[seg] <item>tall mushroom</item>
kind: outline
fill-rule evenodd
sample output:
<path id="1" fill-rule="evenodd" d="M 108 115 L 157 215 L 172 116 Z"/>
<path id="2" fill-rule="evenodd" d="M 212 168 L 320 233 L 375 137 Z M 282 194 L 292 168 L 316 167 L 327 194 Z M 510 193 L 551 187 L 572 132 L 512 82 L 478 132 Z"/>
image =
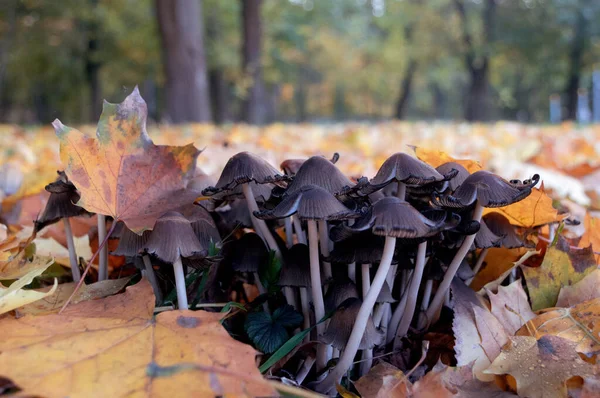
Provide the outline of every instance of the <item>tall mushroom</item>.
<path id="1" fill-rule="evenodd" d="M 261 189 L 259 184 L 268 184 L 280 182 L 287 178 L 279 173 L 279 171 L 261 158 L 248 152 L 241 152 L 229 159 L 222 172 L 216 186 L 207 188 L 202 191 L 203 195 L 219 197 L 227 195 L 232 196 L 236 196 L 241 194 L 245 197 L 255 231 L 265 240 L 269 249 L 275 251 L 277 256 L 281 258 L 281 253 L 277 244 L 270 230 L 264 221 L 255 217 L 253 213 L 259 210 L 256 200 L 255 190 Z M 261 193 L 268 195 L 263 198 L 266 200 L 270 194 L 270 187 L 266 186 L 266 192 Z"/>
<path id="2" fill-rule="evenodd" d="M 282 201 L 273 209 L 254 213 L 258 218 L 267 219 L 285 218 L 295 214 L 299 218 L 307 221 L 310 259 L 311 287 L 316 321 L 319 322 L 325 314 L 321 278 L 321 273 L 318 243 L 317 220 L 342 220 L 359 216 L 347 208 L 325 189 L 312 185 L 307 185 L 284 197 Z M 326 347 L 321 346 L 317 347 L 317 368 L 322 369 L 326 366 L 327 358 Z M 317 329 L 318 336 L 323 333 L 323 325 L 318 323 Z"/>
<path id="3" fill-rule="evenodd" d="M 508 181 L 488 171 L 477 171 L 466 178 L 462 185 L 457 188 L 453 193 L 441 196 L 434 195 L 434 201 L 438 206 L 456 209 L 473 208 L 472 219 L 478 223 L 481 219 L 484 207 L 496 208 L 506 206 L 519 201 L 529 196 L 533 187 L 539 182 L 539 175 L 534 175 L 531 180 L 521 182 L 516 180 Z M 465 237 L 448 268 L 445 275 L 434 296 L 426 313 L 426 322 L 431 323 L 442 306 L 446 293 L 461 263 L 471 248 L 476 237 L 476 233 Z"/>
<path id="4" fill-rule="evenodd" d="M 73 281 L 78 282 L 81 277 L 78 260 L 75 248 L 72 230 L 69 218 L 88 213 L 82 207 L 75 205 L 79 200 L 80 196 L 75 187 L 67 178 L 64 172 L 59 172 L 59 177 L 55 182 L 48 184 L 45 188 L 50 194 L 48 201 L 43 211 L 39 217 L 35 222 L 35 231 L 38 232 L 46 226 L 54 223 L 61 219 L 63 220 L 64 227 Z"/>
<path id="5" fill-rule="evenodd" d="M 382 258 L 369 290 L 360 308 L 351 335 L 338 363 L 325 379 L 317 384 L 318 391 L 326 393 L 330 391 L 351 366 L 366 328 L 368 320 L 380 291 L 381 291 L 391 265 L 397 238 L 415 238 L 428 236 L 438 232 L 444 221 L 435 222 L 425 217 L 405 201 L 395 197 L 386 197 L 375 203 L 366 216 L 355 222 L 352 228 L 356 230 L 363 230 L 370 229 L 376 235 L 385 236 L 385 241 Z"/>
<path id="6" fill-rule="evenodd" d="M 173 265 L 178 303 L 179 309 L 188 309 L 188 303 L 183 266 L 181 261 L 182 257 L 190 257 L 202 252 L 203 248 L 195 235 L 189 220 L 179 213 L 174 211 L 170 211 L 158 218 L 150 235 L 145 245 L 146 251 L 164 261 Z"/>

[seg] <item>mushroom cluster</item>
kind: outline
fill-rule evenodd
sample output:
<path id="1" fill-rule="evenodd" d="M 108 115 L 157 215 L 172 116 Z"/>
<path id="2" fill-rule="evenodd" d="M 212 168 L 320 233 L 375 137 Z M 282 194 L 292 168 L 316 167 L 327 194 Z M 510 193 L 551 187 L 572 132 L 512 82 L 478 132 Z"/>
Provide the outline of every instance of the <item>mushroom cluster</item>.
<path id="1" fill-rule="evenodd" d="M 259 342 L 268 338 L 281 339 L 279 343 L 270 342 L 269 351 L 284 344 L 290 333 L 303 333 L 305 342 L 316 341 L 316 350 L 312 358 L 304 353 L 294 375 L 299 383 L 310 379 L 312 388 L 321 393 L 330 393 L 344 375 L 361 376 L 373 365 L 373 348 L 399 347 L 408 334 L 422 332 L 438 320 L 451 284 L 457 278 L 468 284 L 483 264 L 489 247 L 518 247 L 524 244 L 507 219 L 498 213 L 483 214 L 484 209 L 506 206 L 527 197 L 539 180 L 539 175 L 525 181 L 507 180 L 487 171 L 468 172 L 461 164 L 450 162 L 435 168 L 405 153 L 396 153 L 386 160 L 373 178 L 350 179 L 336 167 L 337 153 L 331 160 L 317 155 L 307 159 L 289 159 L 281 164 L 282 172 L 256 155 L 243 151 L 229 159 L 216 183 L 200 171 L 190 185 L 203 192 L 196 203 L 165 214 L 157 220 L 153 230 L 139 236 L 122 226 L 118 248 L 112 254 L 125 256 L 152 283 L 158 303 L 164 303 L 169 296 L 169 286 L 175 285 L 178 307 L 186 310 L 190 296 L 194 302 L 228 301 L 233 298 L 247 304 L 247 310 L 263 312 L 260 322 L 244 329 L 259 337 L 247 336 L 261 350 Z M 76 190 L 63 178 L 48 188 L 53 197 L 39 222 L 40 226 L 78 215 L 69 205 L 76 201 Z M 199 268 L 207 278 L 191 282 L 189 276 Z M 74 256 L 73 273 L 75 279 L 78 265 Z M 258 293 L 253 295 L 247 286 L 254 286 Z M 352 367 L 358 359 L 362 365 Z"/>

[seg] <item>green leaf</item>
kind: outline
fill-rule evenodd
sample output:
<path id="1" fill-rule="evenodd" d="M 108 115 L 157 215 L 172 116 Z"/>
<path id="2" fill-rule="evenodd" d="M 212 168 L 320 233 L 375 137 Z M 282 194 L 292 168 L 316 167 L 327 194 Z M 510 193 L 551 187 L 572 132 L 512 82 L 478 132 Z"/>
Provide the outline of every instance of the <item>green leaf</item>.
<path id="1" fill-rule="evenodd" d="M 248 335 L 258 349 L 267 354 L 272 353 L 285 343 L 289 336 L 287 329 L 299 325 L 302 321 L 302 316 L 294 311 L 293 307 L 287 305 L 278 309 L 271 315 L 265 312 L 258 312 L 250 313 L 246 319 L 245 328 Z"/>
<path id="2" fill-rule="evenodd" d="M 277 284 L 279 279 L 279 275 L 282 267 L 281 260 L 276 256 L 274 251 L 270 251 L 269 259 L 267 263 L 260 267 L 259 274 L 261 281 L 265 287 L 270 293 L 274 293 L 280 290 L 279 286 Z"/>

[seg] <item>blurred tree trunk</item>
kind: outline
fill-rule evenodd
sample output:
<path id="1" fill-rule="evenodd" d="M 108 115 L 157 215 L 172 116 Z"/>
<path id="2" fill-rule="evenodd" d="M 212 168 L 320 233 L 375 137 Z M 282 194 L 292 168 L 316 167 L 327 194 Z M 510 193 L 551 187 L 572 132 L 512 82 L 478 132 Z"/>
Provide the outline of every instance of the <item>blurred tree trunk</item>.
<path id="1" fill-rule="evenodd" d="M 265 122 L 266 115 L 265 96 L 265 90 L 262 73 L 261 56 L 262 28 L 261 15 L 261 6 L 262 0 L 242 0 L 242 43 L 242 52 L 243 70 L 245 77 L 249 79 L 250 83 L 246 97 L 242 106 L 242 116 L 244 121 L 254 124 L 261 124 Z"/>
<path id="2" fill-rule="evenodd" d="M 404 119 L 405 117 L 407 107 L 411 93 L 412 85 L 417 65 L 415 60 L 411 59 L 408 64 L 407 69 L 402 79 L 401 84 L 400 94 L 397 103 L 396 102 L 395 117 L 397 119 Z"/>
<path id="3" fill-rule="evenodd" d="M 207 70 L 204 46 L 202 10 L 200 0 L 156 0 L 156 9 L 163 50 L 163 61 L 166 78 L 167 117 L 174 123 L 197 122 L 211 122 L 211 116 Z"/>
<path id="4" fill-rule="evenodd" d="M 566 98 L 566 112 L 565 119 L 570 120 L 576 120 L 577 116 L 578 98 L 578 93 L 581 77 L 581 73 L 583 66 L 583 59 L 585 52 L 586 43 L 587 19 L 584 14 L 585 8 L 581 3 L 577 10 L 577 16 L 574 35 L 571 45 L 571 49 L 569 55 L 569 70 L 566 85 L 564 90 L 564 94 Z"/>
<path id="5" fill-rule="evenodd" d="M 462 27 L 462 41 L 465 48 L 464 60 L 466 68 L 469 73 L 469 84 L 466 95 L 464 115 L 467 121 L 484 121 L 489 119 L 490 113 L 489 86 L 489 73 L 490 45 L 493 40 L 494 28 L 496 13 L 496 0 L 485 0 L 481 15 L 483 27 L 483 32 L 480 52 L 476 50 L 471 34 L 468 27 L 469 26 L 466 9 L 462 0 L 453 0 L 455 8 L 459 15 Z"/>
<path id="6" fill-rule="evenodd" d="M 307 98 L 305 86 L 306 86 L 306 82 L 304 70 L 303 65 L 298 68 L 297 81 L 294 90 L 294 100 L 296 111 L 296 121 L 301 123 L 307 121 L 307 103 L 306 105 Z"/>
<path id="7" fill-rule="evenodd" d="M 7 27 L 5 34 L 0 39 L 0 120 L 4 120 L 4 115 L 8 113 L 8 97 L 5 93 L 5 82 L 7 65 L 10 51 L 15 37 L 17 14 L 17 0 L 4 0 L 0 2 L 0 15 L 4 21 Z"/>
<path id="8" fill-rule="evenodd" d="M 95 16 L 96 14 L 95 10 L 98 4 L 98 0 L 90 0 L 91 14 L 91 18 L 86 24 L 85 29 L 87 36 L 87 49 L 85 53 L 85 74 L 89 89 L 90 111 L 89 118 L 91 122 L 97 122 L 100 116 L 102 109 L 102 95 L 99 80 L 99 73 L 101 66 L 97 53 L 98 49 L 98 36 L 99 32 L 98 23 Z"/>
<path id="9" fill-rule="evenodd" d="M 211 106 L 215 123 L 221 124 L 232 120 L 229 103 L 231 103 L 230 92 L 230 87 L 224 76 L 222 68 L 212 60 L 213 64 L 209 68 L 208 76 L 210 91 L 210 96 Z M 207 44 L 208 48 L 219 48 L 221 31 L 219 24 L 217 12 L 217 8 L 213 8 L 207 11 L 206 28 Z"/>

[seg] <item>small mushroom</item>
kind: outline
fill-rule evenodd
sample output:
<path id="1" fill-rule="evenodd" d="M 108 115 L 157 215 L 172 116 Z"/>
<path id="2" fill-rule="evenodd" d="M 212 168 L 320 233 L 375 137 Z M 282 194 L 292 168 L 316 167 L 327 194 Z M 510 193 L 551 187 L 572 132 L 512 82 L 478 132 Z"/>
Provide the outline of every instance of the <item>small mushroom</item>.
<path id="1" fill-rule="evenodd" d="M 196 237 L 190 222 L 184 216 L 179 213 L 174 211 L 170 211 L 158 218 L 150 235 L 146 243 L 145 248 L 148 253 L 156 255 L 159 259 L 173 265 L 175 278 L 178 303 L 179 309 L 188 309 L 188 304 L 183 266 L 181 261 L 182 257 L 191 257 L 203 251 L 204 249 Z"/>
<path id="2" fill-rule="evenodd" d="M 131 230 L 123 223 L 119 223 L 122 224 L 118 247 L 110 254 L 120 256 L 135 257 L 140 256 L 143 262 L 143 270 L 142 274 L 146 277 L 152 286 L 157 304 L 162 303 L 162 292 L 158 283 L 150 257 L 147 253 L 142 253 L 150 236 L 151 232 L 150 230 L 144 231 L 141 236 Z"/>
<path id="3" fill-rule="evenodd" d="M 521 182 L 517 180 L 508 181 L 492 173 L 485 171 L 477 171 L 466 178 L 462 185 L 457 188 L 453 193 L 445 195 L 433 195 L 434 204 L 442 207 L 463 209 L 473 207 L 472 220 L 480 222 L 484 207 L 503 207 L 519 201 L 525 198 L 530 194 L 532 189 L 539 181 L 539 175 L 534 175 L 532 179 Z M 465 237 L 464 241 L 451 262 L 446 273 L 433 298 L 426 314 L 427 322 L 431 323 L 435 319 L 443 304 L 446 293 L 461 263 L 467 254 L 476 238 L 476 233 Z"/>
<path id="4" fill-rule="evenodd" d="M 342 302 L 349 298 L 359 298 L 359 295 L 356 284 L 348 278 L 341 277 L 339 278 L 335 278 L 329 286 L 324 298 L 325 311 L 328 313 L 335 310 Z"/>
<path id="5" fill-rule="evenodd" d="M 224 168 L 216 186 L 204 189 L 202 193 L 207 196 L 215 195 L 225 192 L 237 191 L 240 187 L 246 199 L 247 204 L 256 233 L 265 240 L 269 249 L 275 251 L 277 256 L 281 258 L 281 253 L 277 244 L 266 223 L 262 220 L 256 218 L 253 214 L 258 208 L 254 192 L 250 184 L 266 184 L 279 182 L 284 180 L 288 177 L 281 175 L 277 169 L 261 158 L 248 152 L 241 152 L 230 158 Z M 270 188 L 266 187 L 269 193 L 270 195 Z"/>
<path id="6" fill-rule="evenodd" d="M 35 222 L 35 231 L 38 232 L 46 226 L 54 223 L 61 219 L 63 220 L 72 276 L 74 282 L 78 282 L 81 277 L 74 241 L 71 225 L 69 218 L 88 213 L 81 207 L 76 205 L 80 198 L 80 196 L 75 187 L 67 178 L 65 172 L 58 172 L 59 176 L 55 182 L 48 184 L 45 188 L 50 194 L 48 201 L 43 211 L 40 216 Z"/>
<path id="7" fill-rule="evenodd" d="M 310 259 L 308 246 L 304 244 L 297 244 L 292 246 L 284 258 L 284 264 L 281 270 L 278 284 L 283 287 L 287 302 L 291 305 L 295 305 L 295 295 L 294 288 L 299 289 L 300 297 L 300 304 L 304 318 L 303 323 L 303 329 L 310 328 L 310 301 L 307 288 L 311 286 L 310 273 Z"/>

